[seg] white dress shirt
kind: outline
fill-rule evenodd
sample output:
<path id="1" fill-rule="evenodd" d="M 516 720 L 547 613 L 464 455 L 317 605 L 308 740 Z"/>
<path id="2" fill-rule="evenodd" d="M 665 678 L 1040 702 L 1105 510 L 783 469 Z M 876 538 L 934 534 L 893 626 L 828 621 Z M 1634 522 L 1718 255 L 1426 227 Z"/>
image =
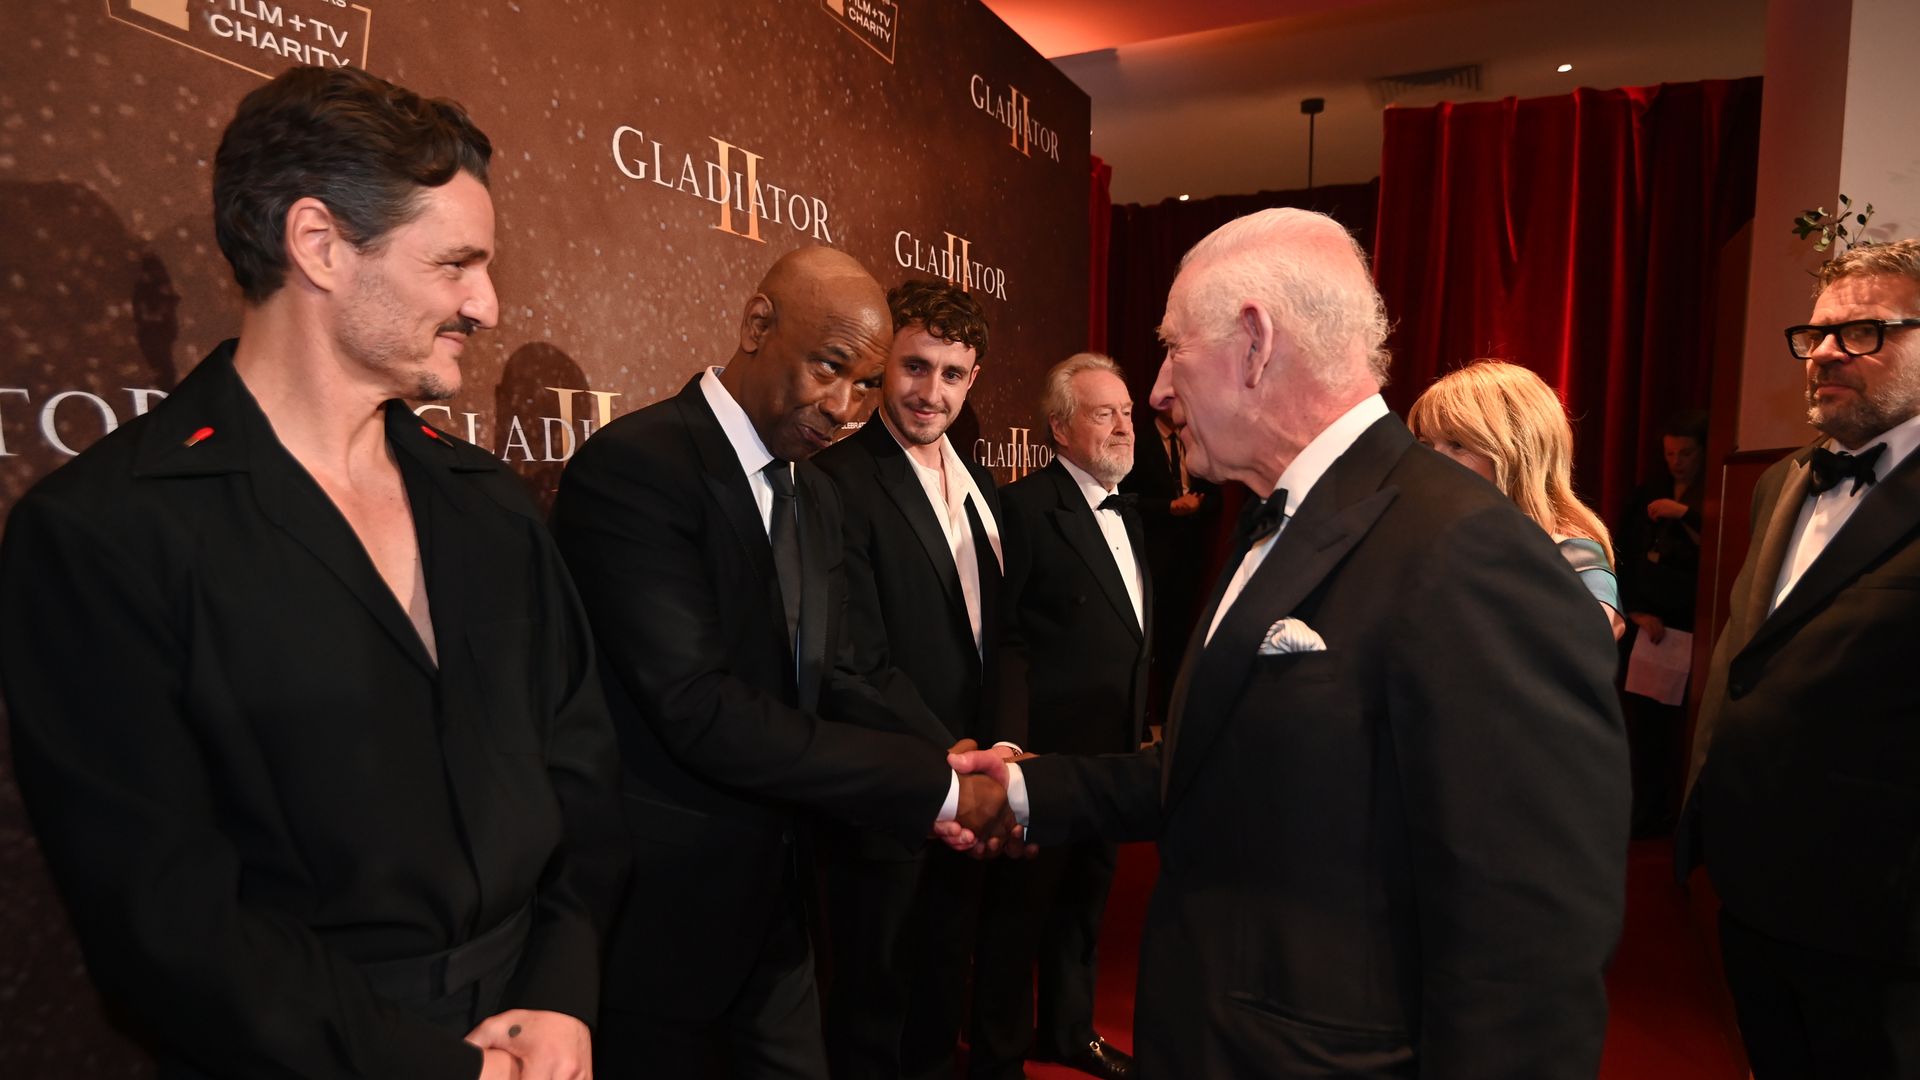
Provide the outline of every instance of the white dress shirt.
<path id="1" fill-rule="evenodd" d="M 701 391 L 738 458 L 746 476 L 763 524 L 771 537 L 771 515 L 774 493 L 770 482 L 763 471 L 774 459 L 747 415 L 719 379 L 719 367 L 708 367 L 700 378 Z"/>
<path id="2" fill-rule="evenodd" d="M 977 652 L 984 652 L 979 565 L 973 533 L 965 508 L 966 499 L 971 498 L 990 543 L 994 560 L 1004 569 L 1004 553 L 997 522 L 968 470 L 944 434 L 939 441 L 941 468 L 925 466 L 887 422 L 883 412 L 878 419 L 902 447 L 927 496 L 954 560 Z"/>
<path id="3" fill-rule="evenodd" d="M 1845 480 L 1824 492 L 1804 499 L 1774 590 L 1769 612 L 1776 608 L 1854 513 L 1859 504 L 1877 489 L 1877 482 L 1883 479 L 1920 444 L 1920 416 L 1914 416 L 1870 441 L 1859 450 L 1869 450 L 1876 445 L 1885 444 L 1887 448 L 1874 465 L 1875 485 L 1862 487 L 1856 494 L 1853 481 Z M 1837 443 L 1830 440 L 1828 449 L 1843 450 Z M 1845 450 L 1858 456 L 1859 451 Z"/>
<path id="4" fill-rule="evenodd" d="M 1275 490 L 1285 490 L 1287 500 L 1279 530 L 1249 550 L 1232 577 L 1212 617 L 1206 637 L 1207 644 L 1225 615 L 1264 560 L 1281 532 L 1314 486 L 1335 461 L 1374 423 L 1389 413 L 1382 397 L 1376 393 L 1355 405 L 1316 436 L 1293 460 L 1279 478 Z"/>
<path id="5" fill-rule="evenodd" d="M 1121 514 L 1115 509 L 1100 510 L 1100 505 L 1115 491 L 1102 485 L 1085 471 L 1064 457 L 1057 458 L 1073 479 L 1094 513 L 1094 517 L 1124 583 L 1136 621 L 1136 626 L 1144 631 L 1143 590 L 1137 558 Z"/>

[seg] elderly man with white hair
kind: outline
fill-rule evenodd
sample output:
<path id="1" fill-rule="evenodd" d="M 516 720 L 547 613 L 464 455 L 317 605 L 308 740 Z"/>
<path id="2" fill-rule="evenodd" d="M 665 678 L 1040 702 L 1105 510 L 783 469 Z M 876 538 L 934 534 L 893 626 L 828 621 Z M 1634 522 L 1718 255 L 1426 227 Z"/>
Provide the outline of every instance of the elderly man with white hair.
<path id="1" fill-rule="evenodd" d="M 1342 1077 L 1591 1078 L 1597 1070 L 1607 1014 L 1602 972 L 1621 925 L 1629 798 L 1625 738 L 1612 682 L 1614 646 L 1581 586 L 1545 534 L 1486 482 L 1416 442 L 1378 394 L 1386 372 L 1386 317 L 1358 246 L 1331 218 L 1298 210 L 1270 210 L 1228 223 L 1185 256 L 1160 330 L 1167 349 L 1152 404 L 1172 415 L 1191 472 L 1247 484 L 1255 496 L 1183 661 L 1164 741 L 1133 755 L 1035 758 L 1009 767 L 978 754 L 962 764 L 1005 774 L 1029 840 L 1043 846 L 1088 837 L 1158 841 L 1161 865 L 1142 943 L 1136 1029 L 1140 1077 Z"/>

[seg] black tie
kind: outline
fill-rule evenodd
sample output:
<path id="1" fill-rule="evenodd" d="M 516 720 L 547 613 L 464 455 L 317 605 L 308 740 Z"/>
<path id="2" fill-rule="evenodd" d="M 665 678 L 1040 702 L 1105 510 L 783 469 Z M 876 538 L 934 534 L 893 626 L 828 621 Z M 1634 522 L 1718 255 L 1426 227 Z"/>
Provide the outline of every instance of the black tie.
<path id="1" fill-rule="evenodd" d="M 784 608 L 790 646 L 798 650 L 797 631 L 801 608 L 802 582 L 802 566 L 797 527 L 797 501 L 789 462 L 776 459 L 763 469 L 774 493 L 770 522 L 769 535 Z"/>
<path id="2" fill-rule="evenodd" d="M 1098 507 L 1099 510 L 1110 510 L 1121 514 L 1124 518 L 1126 510 L 1136 507 L 1139 499 L 1137 494 L 1129 493 L 1115 493 L 1107 496 Z"/>
<path id="3" fill-rule="evenodd" d="M 1862 487 L 1874 485 L 1876 479 L 1874 467 L 1886 448 L 1886 443 L 1881 443 L 1858 455 L 1816 447 L 1809 462 L 1812 473 L 1811 488 L 1816 495 L 1828 491 L 1850 477 L 1854 482 L 1849 494 L 1858 494 Z"/>
<path id="4" fill-rule="evenodd" d="M 1284 520 L 1287 495 L 1286 490 L 1275 490 L 1271 497 L 1259 502 L 1249 502 L 1243 510 L 1239 528 L 1246 537 L 1245 545 L 1239 549 L 1243 555 L 1268 537 L 1276 533 Z"/>

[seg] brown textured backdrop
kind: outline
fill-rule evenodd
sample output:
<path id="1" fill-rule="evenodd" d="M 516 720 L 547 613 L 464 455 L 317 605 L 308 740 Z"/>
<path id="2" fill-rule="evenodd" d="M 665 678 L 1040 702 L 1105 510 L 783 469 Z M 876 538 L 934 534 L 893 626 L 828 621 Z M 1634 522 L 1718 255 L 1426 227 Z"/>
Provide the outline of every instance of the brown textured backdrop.
<path id="1" fill-rule="evenodd" d="M 741 307 L 763 267 L 792 247 L 825 241 L 862 259 L 885 284 L 963 253 L 993 328 L 992 349 L 955 443 L 1005 480 L 1046 460 L 1033 409 L 1044 367 L 1085 345 L 1089 100 L 975 0 L 775 0 L 727 5 L 615 0 L 460 5 L 413 0 L 21 0 L 0 14 L 0 511 L 110 426 L 136 416 L 238 325 L 239 299 L 212 239 L 208 203 L 212 152 L 238 98 L 293 62 L 355 62 L 424 93 L 460 100 L 497 144 L 492 187 L 499 216 L 501 327 L 469 347 L 462 395 L 428 419 L 501 455 L 545 499 L 570 450 L 562 419 L 592 426 L 674 392 L 703 364 L 723 361 Z M 19 1077 L 147 1076 L 151 1066 L 93 995 L 13 787 L 10 755 L 0 753 L 0 1076 Z M 725 231 L 713 181 L 724 167 L 742 175 L 752 159 L 764 213 L 751 240 L 743 185 Z"/>

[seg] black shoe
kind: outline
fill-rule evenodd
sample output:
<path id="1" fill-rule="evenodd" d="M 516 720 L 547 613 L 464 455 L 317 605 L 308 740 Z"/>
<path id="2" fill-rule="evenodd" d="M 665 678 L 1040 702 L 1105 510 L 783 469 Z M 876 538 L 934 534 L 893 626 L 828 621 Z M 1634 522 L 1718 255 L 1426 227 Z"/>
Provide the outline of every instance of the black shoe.
<path id="1" fill-rule="evenodd" d="M 1057 1062 L 1104 1080 L 1128 1080 L 1135 1075 L 1134 1058 L 1130 1055 L 1121 1051 L 1096 1034 L 1089 1042 L 1075 1051 L 1057 1058 Z"/>

